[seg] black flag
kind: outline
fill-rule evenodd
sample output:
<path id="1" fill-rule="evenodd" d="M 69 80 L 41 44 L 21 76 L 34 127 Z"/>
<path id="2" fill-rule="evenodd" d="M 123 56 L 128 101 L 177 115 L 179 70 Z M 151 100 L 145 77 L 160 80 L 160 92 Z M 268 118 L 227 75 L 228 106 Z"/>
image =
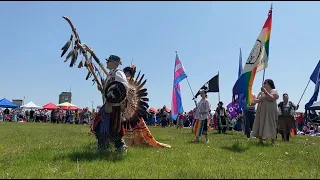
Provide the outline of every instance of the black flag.
<path id="1" fill-rule="evenodd" d="M 201 89 L 205 90 L 207 92 L 219 92 L 219 72 L 217 75 L 212 78 L 202 86 L 199 90 Z M 197 96 L 201 93 L 198 91 L 196 95 L 195 94 L 195 98 L 197 98 Z"/>

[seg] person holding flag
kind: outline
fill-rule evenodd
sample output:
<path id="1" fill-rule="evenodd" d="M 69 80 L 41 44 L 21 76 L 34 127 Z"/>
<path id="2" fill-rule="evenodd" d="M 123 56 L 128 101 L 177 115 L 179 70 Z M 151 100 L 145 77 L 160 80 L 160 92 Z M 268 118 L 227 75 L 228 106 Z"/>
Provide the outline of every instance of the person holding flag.
<path id="1" fill-rule="evenodd" d="M 273 145 L 275 141 L 277 134 L 277 125 L 278 111 L 277 102 L 276 102 L 279 97 L 278 93 L 275 87 L 273 80 L 269 79 L 265 79 L 263 87 L 261 87 L 261 91 L 258 95 L 257 100 L 256 98 L 254 102 L 258 104 L 257 110 L 256 113 L 256 117 L 253 124 L 252 135 L 254 137 L 260 138 L 259 139 L 259 143 L 263 144 L 263 140 L 266 139 L 271 139 Z"/>
<path id="2" fill-rule="evenodd" d="M 197 107 L 195 110 L 195 116 L 194 131 L 193 129 L 194 134 L 196 137 L 196 139 L 192 141 L 198 143 L 201 136 L 201 135 L 205 135 L 206 143 L 210 142 L 209 141 L 207 134 L 208 128 L 208 120 L 207 118 L 211 110 L 210 109 L 210 104 L 207 98 L 207 92 L 202 89 L 199 91 L 201 96 L 201 100 L 198 102 Z"/>

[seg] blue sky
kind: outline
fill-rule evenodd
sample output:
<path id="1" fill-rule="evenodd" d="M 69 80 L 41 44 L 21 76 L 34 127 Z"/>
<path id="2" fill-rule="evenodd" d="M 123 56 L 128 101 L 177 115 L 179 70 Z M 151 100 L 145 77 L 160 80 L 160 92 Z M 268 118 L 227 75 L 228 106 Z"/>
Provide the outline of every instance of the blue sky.
<path id="1" fill-rule="evenodd" d="M 0 45 L 1 53 L 0 70 L 1 81 L 0 96 L 11 99 L 21 99 L 25 96 L 27 102 L 32 101 L 41 106 L 49 102 L 58 103 L 58 95 L 63 91 L 67 91 L 72 84 L 73 103 L 81 107 L 91 107 L 91 101 L 95 101 L 94 106 L 102 104 L 101 96 L 91 81 L 85 81 L 86 69 L 71 68 L 60 58 L 61 48 L 68 39 L 71 32 L 69 25 L 62 19 L 63 15 L 70 17 L 77 29 L 83 42 L 91 46 L 101 60 L 112 54 L 120 56 L 125 66 L 130 64 L 132 57 L 137 68 L 146 74 L 151 107 L 160 107 L 165 104 L 171 108 L 171 102 L 175 51 L 177 50 L 194 92 L 198 90 L 205 82 L 215 75 L 220 71 L 220 90 L 221 99 L 226 104 L 231 101 L 232 93 L 232 88 L 237 78 L 239 50 L 241 46 L 244 64 L 266 19 L 271 2 L 194 2 L 23 2 L 0 2 L 1 41 Z M 269 66 L 266 71 L 266 78 L 273 79 L 280 94 L 287 92 L 293 102 L 297 103 L 319 58 L 319 32 L 320 2 L 274 2 L 273 20 L 270 44 Z M 181 84 L 183 105 L 186 111 L 193 108 L 192 94 L 185 79 Z M 301 102 L 302 108 L 312 95 L 314 90 L 314 84 L 310 84 Z M 253 93 L 258 93 L 262 82 L 262 71 L 257 74 L 253 88 Z M 209 99 L 214 107 L 218 101 L 218 93 L 209 94 Z"/>

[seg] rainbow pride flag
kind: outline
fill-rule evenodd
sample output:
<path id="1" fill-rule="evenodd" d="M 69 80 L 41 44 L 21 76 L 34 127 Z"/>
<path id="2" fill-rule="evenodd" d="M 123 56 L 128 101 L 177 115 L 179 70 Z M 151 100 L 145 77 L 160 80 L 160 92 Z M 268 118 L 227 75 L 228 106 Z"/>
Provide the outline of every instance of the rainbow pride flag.
<path id="1" fill-rule="evenodd" d="M 272 20 L 272 7 L 271 7 L 268 14 L 268 17 L 256 41 L 248 58 L 244 67 L 243 72 L 239 78 L 238 79 L 233 88 L 233 99 L 236 97 L 234 96 L 244 93 L 245 98 L 245 102 L 246 107 L 247 105 L 252 103 L 252 87 L 253 83 L 256 73 L 268 67 L 269 47 L 271 30 Z"/>

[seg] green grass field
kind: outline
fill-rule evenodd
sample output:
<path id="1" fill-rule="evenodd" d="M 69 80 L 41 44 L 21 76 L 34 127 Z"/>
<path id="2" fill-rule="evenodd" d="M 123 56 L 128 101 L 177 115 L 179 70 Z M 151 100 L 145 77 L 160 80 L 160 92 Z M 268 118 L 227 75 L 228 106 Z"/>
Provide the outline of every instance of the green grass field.
<path id="1" fill-rule="evenodd" d="M 243 133 L 231 132 L 225 135 L 219 135 L 214 131 L 209 132 L 210 144 L 205 144 L 203 138 L 200 144 L 189 143 L 194 137 L 189 129 L 178 130 L 173 128 L 150 127 L 151 132 L 159 142 L 170 144 L 173 148 L 133 147 L 129 147 L 127 157 L 119 156 L 113 152 L 102 156 L 96 153 L 95 137 L 89 133 L 89 126 L 82 126 L 65 124 L 23 123 L 10 123 L 0 122 L 0 178 L 188 178 L 308 178 L 319 178 L 320 156 L 320 137 L 296 136 L 288 143 L 277 141 L 273 147 L 269 141 L 264 145 L 258 145 L 256 139 L 247 140 Z"/>

